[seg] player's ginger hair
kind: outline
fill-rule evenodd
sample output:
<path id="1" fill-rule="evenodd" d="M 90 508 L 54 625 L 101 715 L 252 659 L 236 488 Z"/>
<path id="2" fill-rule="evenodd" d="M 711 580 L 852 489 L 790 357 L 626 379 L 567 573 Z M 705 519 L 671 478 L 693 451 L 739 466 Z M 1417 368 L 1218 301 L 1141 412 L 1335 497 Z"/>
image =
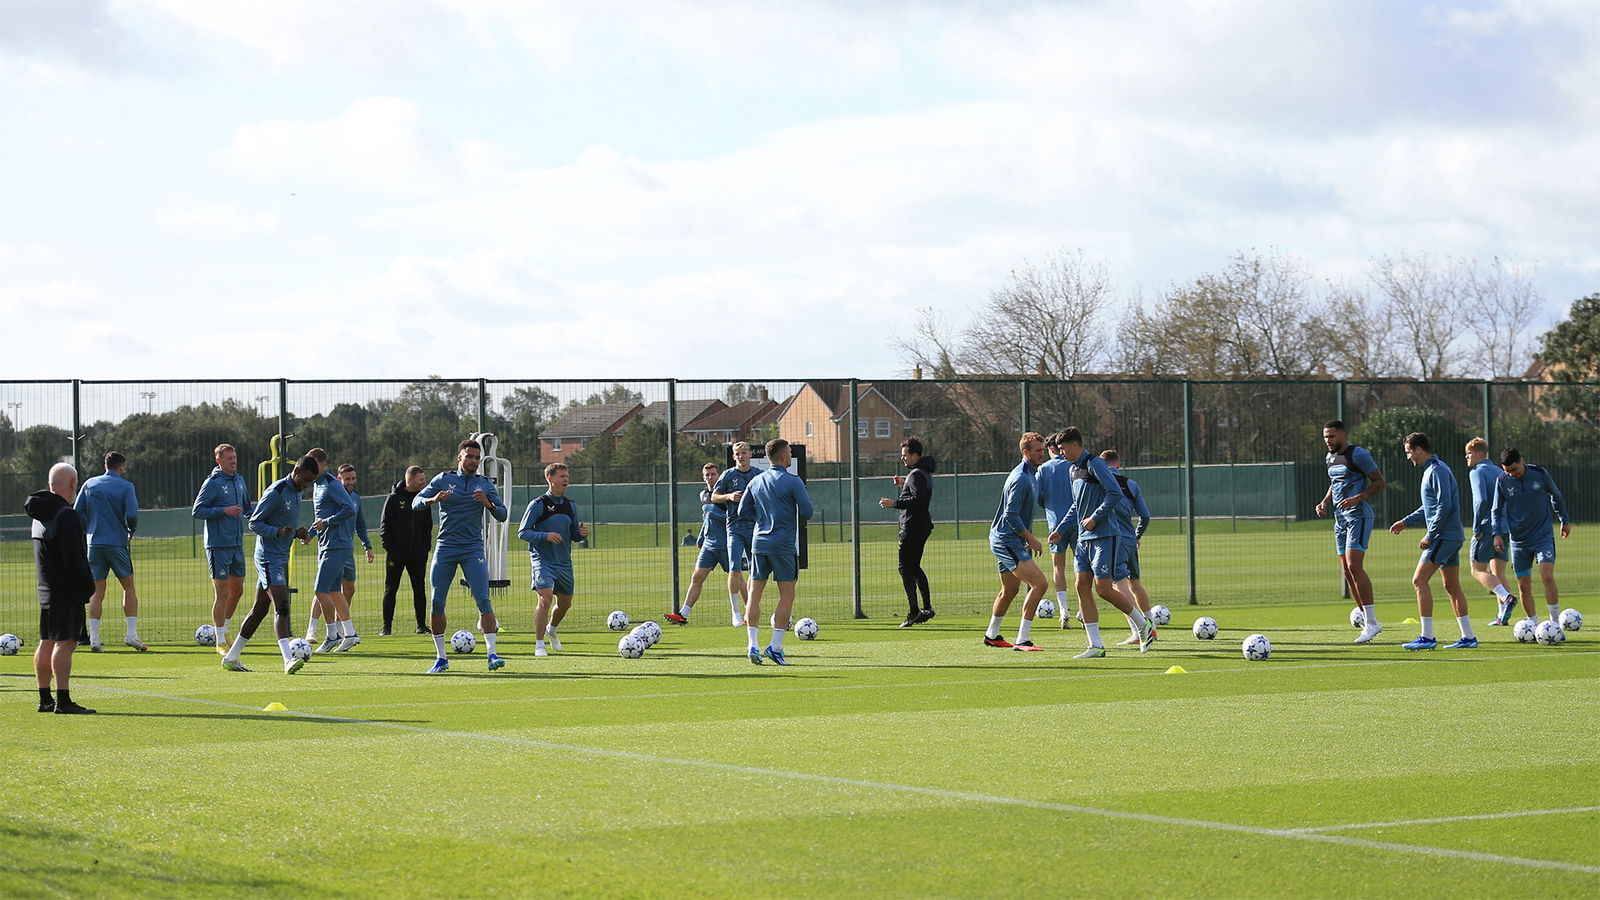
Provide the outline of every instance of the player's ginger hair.
<path id="1" fill-rule="evenodd" d="M 1027 431 L 1020 436 L 1018 444 L 1019 450 L 1025 450 L 1030 443 L 1037 441 L 1043 443 L 1044 439 L 1042 435 L 1036 432 L 1031 431 Z"/>
<path id="2" fill-rule="evenodd" d="M 1487 456 L 1489 452 L 1489 446 L 1484 438 L 1479 436 L 1475 436 L 1466 443 L 1465 450 L 1467 453 L 1480 452 Z"/>

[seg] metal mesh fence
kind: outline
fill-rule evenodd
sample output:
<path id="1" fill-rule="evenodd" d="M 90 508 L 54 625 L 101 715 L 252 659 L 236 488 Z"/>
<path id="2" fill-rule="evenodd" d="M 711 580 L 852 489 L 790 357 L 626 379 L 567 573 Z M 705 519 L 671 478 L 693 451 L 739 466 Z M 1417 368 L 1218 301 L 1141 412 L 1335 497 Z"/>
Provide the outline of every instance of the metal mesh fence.
<path id="1" fill-rule="evenodd" d="M 1126 474 L 1140 482 L 1154 517 L 1140 552 L 1143 581 L 1157 602 L 1300 602 L 1337 597 L 1341 587 L 1328 524 L 1313 511 L 1327 487 L 1320 426 L 1338 416 L 1375 456 L 1390 485 L 1375 501 L 1378 526 L 1369 560 L 1382 601 L 1407 601 L 1416 543 L 1381 530 L 1418 506 L 1416 475 L 1399 447 L 1406 432 L 1425 431 L 1462 485 L 1464 515 L 1471 504 L 1461 447 L 1473 435 L 1487 437 L 1495 451 L 1510 444 L 1552 472 L 1579 524 L 1599 520 L 1600 385 L 1457 382 L 1204 382 L 1018 379 L 877 381 L 498 381 L 432 378 L 410 381 L 0 382 L 0 629 L 30 636 L 36 608 L 31 546 L 21 500 L 42 487 L 50 464 L 75 458 L 83 478 L 100 473 L 105 451 L 124 452 L 143 509 L 133 549 L 144 634 L 152 640 L 183 640 L 209 616 L 212 595 L 200 524 L 189 512 L 219 442 L 233 443 L 253 495 L 266 486 L 260 470 L 280 433 L 286 461 L 321 446 L 334 464 L 354 464 L 376 563 L 359 563 L 354 618 L 364 632 L 378 628 L 384 568 L 378 528 L 382 501 L 410 464 L 433 474 L 453 466 L 457 442 L 473 432 L 493 432 L 509 471 L 505 492 L 513 525 L 508 557 L 510 585 L 493 598 L 507 628 L 532 628 L 527 547 L 514 534 L 527 503 L 545 490 L 543 467 L 557 460 L 571 467 L 569 493 L 592 532 L 576 553 L 575 627 L 599 627 L 609 609 L 657 617 L 682 598 L 695 567 L 701 465 L 724 465 L 730 441 L 763 442 L 777 435 L 806 447 L 806 474 L 816 513 L 808 527 L 810 562 L 800 590 L 808 615 L 896 616 L 905 603 L 895 565 L 896 513 L 877 502 L 894 494 L 900 441 L 917 435 L 938 460 L 933 511 L 938 526 L 927 554 L 941 608 L 975 612 L 988 606 L 993 580 L 986 535 L 1006 472 L 1017 462 L 1017 433 L 1079 426 L 1092 450 L 1118 449 Z M 1562 587 L 1577 594 L 1600 592 L 1593 543 L 1582 526 L 1560 549 Z M 296 616 L 304 617 L 316 565 L 313 547 L 296 552 Z M 708 579 L 703 596 L 718 609 L 727 593 L 720 569 Z M 459 586 L 450 600 L 454 617 L 471 617 L 470 600 Z M 409 625 L 409 584 L 401 584 L 396 625 Z M 118 618 L 115 585 L 105 615 Z"/>

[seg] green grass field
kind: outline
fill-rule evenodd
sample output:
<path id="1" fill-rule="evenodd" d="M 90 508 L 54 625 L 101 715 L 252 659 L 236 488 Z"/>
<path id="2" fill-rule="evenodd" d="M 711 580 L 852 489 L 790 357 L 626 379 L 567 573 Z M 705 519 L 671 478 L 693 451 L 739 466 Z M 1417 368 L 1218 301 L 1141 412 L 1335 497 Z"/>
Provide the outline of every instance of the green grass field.
<path id="1" fill-rule="evenodd" d="M 1568 897 L 1600 896 L 1600 624 L 1554 648 L 1514 644 L 1504 628 L 1480 628 L 1480 650 L 1413 654 L 1398 646 L 1414 632 L 1395 608 L 1377 646 L 1352 647 L 1343 603 L 1209 606 L 1224 631 L 1211 643 L 1187 633 L 1196 611 L 1184 607 L 1148 656 L 1122 648 L 1099 662 L 1072 662 L 1084 632 L 1041 628 L 1042 654 L 982 648 L 979 617 L 949 614 L 911 630 L 824 614 L 817 642 L 789 641 L 792 667 L 751 667 L 717 597 L 688 628 L 673 629 L 640 661 L 617 658 L 614 635 L 575 621 L 564 653 L 536 661 L 526 632 L 505 638 L 506 670 L 486 672 L 481 649 L 440 678 L 420 675 L 432 653 L 413 636 L 370 637 L 352 654 L 315 658 L 299 676 L 282 676 L 272 642 L 260 636 L 245 657 L 257 673 L 225 673 L 210 650 L 179 644 L 78 656 L 75 698 L 101 710 L 93 717 L 38 716 L 28 657 L 0 658 L 0 707 L 7 764 L 0 772 L 0 883 L 6 896 L 663 896 Z M 1252 630 L 1274 639 L 1272 659 L 1246 663 L 1238 644 Z"/>

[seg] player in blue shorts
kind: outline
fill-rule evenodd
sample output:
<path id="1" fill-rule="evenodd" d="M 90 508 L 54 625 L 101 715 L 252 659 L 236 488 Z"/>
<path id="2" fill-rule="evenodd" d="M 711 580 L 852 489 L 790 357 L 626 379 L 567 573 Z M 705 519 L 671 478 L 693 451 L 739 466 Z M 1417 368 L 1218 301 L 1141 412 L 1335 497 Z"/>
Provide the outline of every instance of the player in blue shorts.
<path id="1" fill-rule="evenodd" d="M 74 504 L 88 537 L 89 562 L 95 585 L 88 607 L 88 626 L 91 652 L 101 652 L 100 623 L 108 573 L 116 576 L 123 591 L 123 607 L 126 623 L 125 644 L 140 652 L 147 650 L 137 631 L 138 602 L 130 550 L 130 539 L 137 527 L 139 509 L 135 489 L 126 476 L 126 456 L 113 450 L 104 456 L 105 472 L 84 482 Z"/>
<path id="2" fill-rule="evenodd" d="M 1517 579 L 1522 602 L 1531 620 L 1533 606 L 1531 580 L 1533 570 L 1537 565 L 1551 621 L 1559 621 L 1559 594 L 1554 574 L 1556 553 L 1551 510 L 1561 522 L 1560 535 L 1565 540 L 1571 533 L 1571 522 L 1563 496 L 1547 470 L 1525 462 L 1517 448 L 1511 447 L 1502 452 L 1499 464 L 1506 475 L 1497 481 L 1492 515 L 1496 550 L 1504 550 L 1509 540 L 1512 569 Z"/>
<path id="3" fill-rule="evenodd" d="M 310 529 L 317 537 L 319 546 L 317 571 L 315 576 L 313 617 L 320 614 L 327 623 L 326 639 L 317 652 L 348 651 L 361 642 L 351 620 L 342 585 L 347 563 L 353 561 L 353 536 L 357 507 L 339 479 L 329 471 L 328 455 L 320 447 L 307 453 L 318 465 L 320 473 L 313 486 L 314 520 Z"/>
<path id="4" fill-rule="evenodd" d="M 439 524 L 430 576 L 432 595 L 430 628 L 437 656 L 427 674 L 441 674 L 449 669 L 445 646 L 447 621 L 445 612 L 448 593 L 458 567 L 468 584 L 480 614 L 479 625 L 485 639 L 488 656 L 488 668 L 493 672 L 505 664 L 495 651 L 498 627 L 490 599 L 488 570 L 483 543 L 483 513 L 486 509 L 497 521 L 507 521 L 509 514 L 492 480 L 478 473 L 482 455 L 481 444 L 468 438 L 458 444 L 458 469 L 439 473 L 413 500 L 413 508 L 420 509 L 436 505 L 439 509 Z"/>
<path id="5" fill-rule="evenodd" d="M 787 470 L 793 456 L 789 443 L 780 438 L 768 442 L 765 449 L 770 468 L 750 481 L 739 502 L 739 514 L 755 520 L 752 549 L 750 596 L 744 614 L 749 640 L 747 654 L 751 663 L 760 665 L 764 656 L 781 666 L 787 665 L 783 649 L 783 641 L 793 606 L 798 575 L 798 531 L 813 513 L 813 506 L 803 480 Z M 779 597 L 772 619 L 772 639 L 764 650 L 759 649 L 760 601 L 767 583 L 772 578 L 778 582 Z"/>
<path id="6" fill-rule="evenodd" d="M 1507 555 L 1505 550 L 1495 548 L 1492 520 L 1492 509 L 1496 483 L 1504 474 L 1503 470 L 1488 459 L 1489 451 L 1487 442 L 1481 437 L 1473 437 L 1465 446 L 1473 508 L 1469 562 L 1473 577 L 1496 597 L 1497 613 L 1488 624 L 1492 626 L 1507 626 L 1518 602 L 1506 577 Z M 1534 611 L 1530 594 L 1526 608 L 1527 617 L 1533 618 Z"/>
<path id="7" fill-rule="evenodd" d="M 1325 460 L 1330 481 L 1329 490 L 1315 508 L 1318 516 L 1333 515 L 1336 551 L 1340 558 L 1342 574 L 1354 599 L 1363 612 L 1363 627 L 1354 643 L 1368 643 L 1382 631 L 1374 605 L 1372 583 L 1364 567 L 1364 558 L 1368 548 L 1374 517 L 1370 499 L 1383 490 L 1386 484 L 1368 449 L 1349 444 L 1347 430 L 1342 420 L 1331 420 L 1323 427 L 1323 438 L 1328 452 Z"/>
<path id="8" fill-rule="evenodd" d="M 229 645 L 229 627 L 244 589 L 245 561 L 243 550 L 243 532 L 254 507 L 244 477 L 238 473 L 237 449 L 223 442 L 214 448 L 215 467 L 200 488 L 191 510 L 192 517 L 204 521 L 204 544 L 214 591 L 212 623 L 216 630 L 218 652 L 225 655 Z"/>
<path id="9" fill-rule="evenodd" d="M 1124 500 L 1122 489 L 1106 461 L 1085 449 L 1080 429 L 1067 427 L 1058 438 L 1064 456 L 1072 461 L 1071 480 L 1074 495 L 1072 511 L 1077 520 L 1078 534 L 1075 556 L 1076 587 L 1089 646 L 1075 659 L 1097 659 L 1106 656 L 1099 628 L 1099 612 L 1094 598 L 1096 594 L 1128 617 L 1138 635 L 1140 652 L 1147 652 L 1157 638 L 1157 631 L 1128 595 L 1117 588 L 1116 583 L 1127 577 L 1127 557 L 1122 553 L 1123 529 L 1117 523 L 1118 509 Z"/>
<path id="10" fill-rule="evenodd" d="M 337 471 L 340 483 L 344 486 L 354 505 L 356 512 L 353 522 L 354 535 L 363 545 L 367 564 L 374 563 L 375 557 L 360 495 L 356 489 L 358 477 L 355 465 L 347 463 L 339 466 Z M 353 554 L 345 563 L 341 579 L 341 589 L 344 596 L 346 609 L 350 609 L 356 590 L 357 568 Z"/>
<path id="11" fill-rule="evenodd" d="M 1111 469 L 1123 495 L 1117 510 L 1116 521 L 1120 528 L 1119 547 L 1123 560 L 1120 572 L 1124 577 L 1116 582 L 1116 586 L 1138 609 L 1148 620 L 1152 606 L 1147 590 L 1143 587 L 1138 552 L 1143 533 L 1147 530 L 1151 516 L 1138 482 L 1122 473 L 1120 465 L 1120 456 L 1115 449 L 1106 449 L 1100 455 Z M 1130 636 L 1119 642 L 1119 646 L 1138 645 L 1141 637 L 1129 618 Z M 1152 621 L 1150 627 L 1153 632 L 1157 625 Z"/>
<path id="12" fill-rule="evenodd" d="M 748 600 L 749 588 L 742 574 L 750 569 L 753 555 L 752 546 L 755 524 L 754 518 L 739 511 L 745 488 L 760 472 L 751 466 L 752 450 L 748 442 L 740 441 L 732 445 L 731 451 L 736 466 L 722 472 L 712 490 L 712 502 L 726 504 L 728 509 L 727 530 L 727 543 L 729 559 L 728 585 L 732 625 L 737 628 L 745 625 L 744 610 Z"/>
<path id="13" fill-rule="evenodd" d="M 580 520 L 575 502 L 565 495 L 571 478 L 568 466 L 562 463 L 550 463 L 543 471 L 549 490 L 530 502 L 520 522 L 519 537 L 529 544 L 533 589 L 538 597 L 535 615 L 536 657 L 547 657 L 546 642 L 558 653 L 562 648 L 556 631 L 571 606 L 575 583 L 571 553 L 573 545 L 587 537 L 588 529 Z"/>
<path id="14" fill-rule="evenodd" d="M 1043 435 L 1029 431 L 1020 436 L 1018 444 L 1021 461 L 1009 473 L 1003 486 L 1002 497 L 989 533 L 990 548 L 997 561 L 1000 587 L 992 606 L 991 620 L 984 634 L 984 646 L 1030 651 L 1043 650 L 1031 641 L 1031 628 L 1040 602 L 1047 588 L 1046 578 L 1033 558 L 1044 549 L 1042 544 L 1031 532 L 1037 494 L 1037 470 L 1047 457 Z M 1002 622 L 1012 600 L 1025 582 L 1029 586 L 1025 597 L 1016 643 L 1008 642 L 1001 635 Z"/>
<path id="15" fill-rule="evenodd" d="M 1432 454 L 1429 440 L 1425 434 L 1418 432 L 1406 435 L 1403 444 L 1408 459 L 1421 470 L 1421 507 L 1390 526 L 1390 532 L 1398 536 L 1408 527 L 1425 526 L 1426 530 L 1418 545 L 1422 552 L 1412 580 L 1417 596 L 1420 636 L 1403 646 L 1409 650 L 1431 650 L 1437 647 L 1433 626 L 1433 599 L 1430 582 L 1434 572 L 1439 571 L 1461 632 L 1460 639 L 1445 649 L 1470 649 L 1479 646 L 1468 615 L 1468 605 L 1459 581 L 1459 555 L 1463 544 L 1457 480 L 1443 460 Z"/>
<path id="16" fill-rule="evenodd" d="M 709 462 L 703 465 L 702 476 L 707 488 L 701 491 L 702 515 L 702 528 L 694 543 L 699 549 L 695 568 L 691 577 L 691 582 L 679 611 L 666 613 L 664 617 L 670 623 L 681 626 L 686 624 L 694 606 L 702 592 L 704 583 L 714 569 L 719 566 L 726 572 L 731 572 L 727 539 L 728 504 L 712 502 L 712 494 L 719 476 L 719 466 Z"/>
<path id="17" fill-rule="evenodd" d="M 1069 558 L 1074 555 L 1077 533 L 1075 517 L 1071 515 L 1071 461 L 1062 456 L 1059 449 L 1060 432 L 1053 432 L 1044 438 L 1049 457 L 1039 467 L 1036 478 L 1038 486 L 1038 503 L 1045 510 L 1048 534 L 1057 534 L 1062 538 L 1061 542 L 1051 541 L 1049 546 L 1058 615 L 1062 629 L 1070 629 L 1072 618 L 1070 611 L 1067 571 Z"/>
<path id="18" fill-rule="evenodd" d="M 289 651 L 291 627 L 290 595 L 287 574 L 290 550 L 295 539 L 308 543 L 312 536 L 307 529 L 298 527 L 301 494 L 319 475 L 318 465 L 311 457 L 300 460 L 289 474 L 270 485 L 262 494 L 248 519 L 248 527 L 257 537 L 254 560 L 258 575 L 255 598 L 251 609 L 242 623 L 237 638 L 233 640 L 223 656 L 222 667 L 233 671 L 250 672 L 241 659 L 242 652 L 271 607 L 275 611 L 274 627 L 286 674 L 294 674 L 302 668 L 304 661 L 295 659 Z"/>

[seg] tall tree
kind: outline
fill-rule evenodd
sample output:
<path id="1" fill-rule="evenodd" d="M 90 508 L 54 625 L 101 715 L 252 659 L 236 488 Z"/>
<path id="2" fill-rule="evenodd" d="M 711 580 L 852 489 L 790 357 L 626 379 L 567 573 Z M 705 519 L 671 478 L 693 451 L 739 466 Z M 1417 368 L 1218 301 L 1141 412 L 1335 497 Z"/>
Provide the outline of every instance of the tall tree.
<path id="1" fill-rule="evenodd" d="M 1459 313 L 1468 294 L 1469 270 L 1464 263 L 1447 258 L 1439 262 L 1426 254 L 1402 254 L 1398 256 L 1385 255 L 1374 260 L 1369 271 L 1369 279 L 1388 305 L 1410 369 L 1405 374 L 1424 380 L 1437 380 L 1460 374 L 1463 355 L 1464 318 Z"/>
<path id="2" fill-rule="evenodd" d="M 1535 341 L 1529 328 L 1544 302 L 1529 268 L 1502 261 L 1497 256 L 1487 266 L 1474 261 L 1468 267 L 1465 287 L 1466 303 L 1464 311 L 1468 329 L 1475 343 L 1472 359 L 1475 367 L 1482 368 L 1469 374 L 1498 378 L 1519 377 L 1528 369 Z"/>

